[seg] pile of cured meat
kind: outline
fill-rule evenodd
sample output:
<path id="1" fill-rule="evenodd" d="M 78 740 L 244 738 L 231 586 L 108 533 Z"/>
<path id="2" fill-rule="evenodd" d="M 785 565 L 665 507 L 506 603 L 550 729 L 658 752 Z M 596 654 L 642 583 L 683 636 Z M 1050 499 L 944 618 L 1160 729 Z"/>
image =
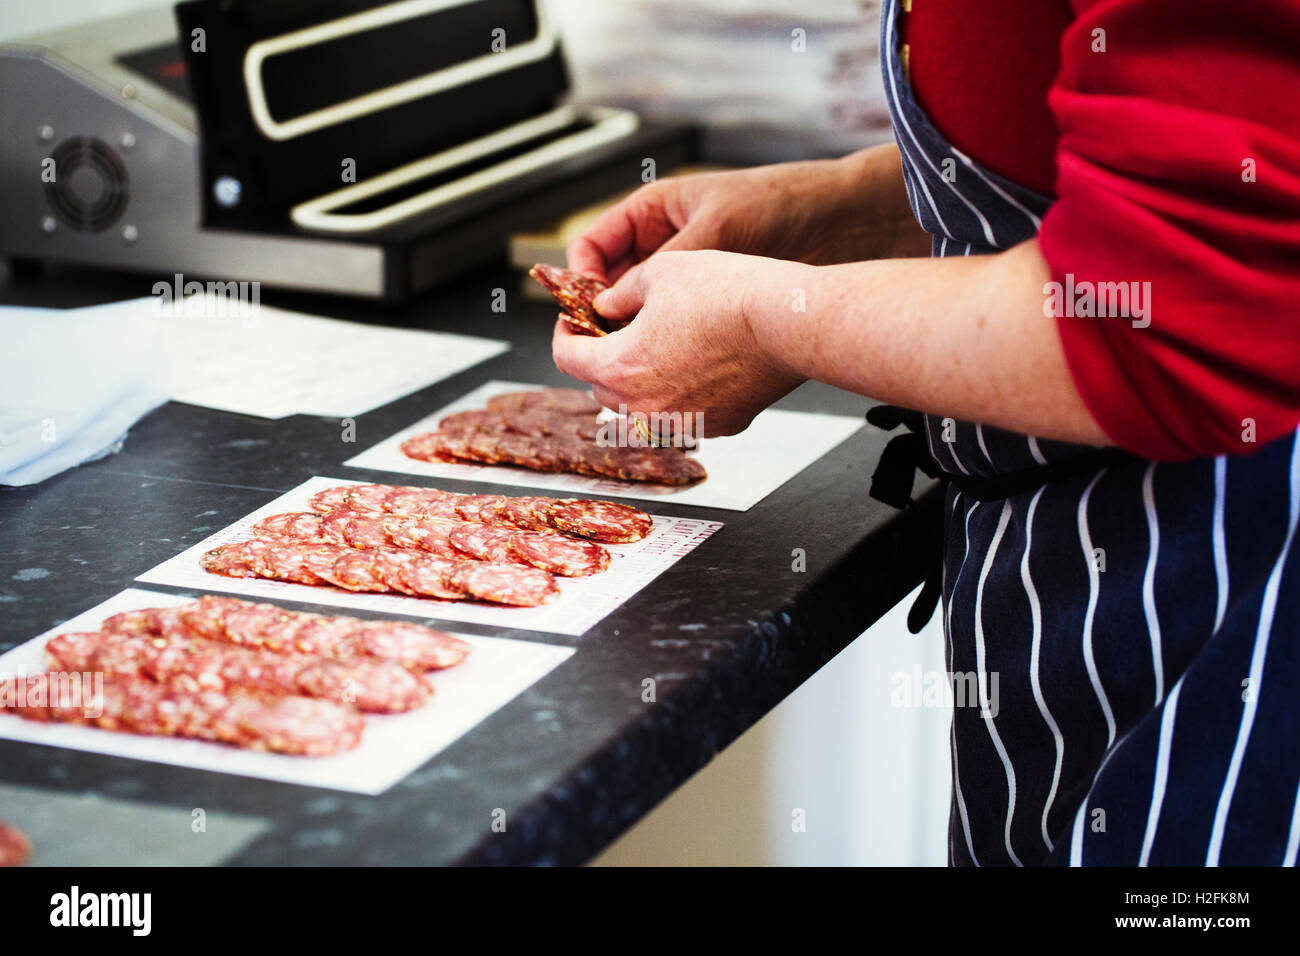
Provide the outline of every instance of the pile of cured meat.
<path id="1" fill-rule="evenodd" d="M 438 430 L 410 438 L 400 446 L 405 456 L 422 461 L 511 465 L 543 472 L 567 473 L 668 485 L 689 485 L 703 480 L 708 476 L 702 465 L 678 447 L 622 446 L 597 442 L 602 425 L 597 418 L 601 408 L 593 399 L 574 389 L 544 389 L 498 395 L 488 400 L 486 409 L 465 411 L 450 415 L 440 421 Z"/>
<path id="2" fill-rule="evenodd" d="M 352 591 L 387 592 L 450 600 L 477 600 L 515 606 L 538 606 L 560 595 L 555 576 L 582 577 L 605 571 L 611 554 L 598 542 L 625 543 L 641 540 L 654 526 L 650 515 L 629 506 L 605 501 L 465 494 L 415 487 L 367 484 L 333 487 L 317 494 L 311 499 L 312 512 L 277 514 L 258 521 L 252 539 L 207 551 L 202 561 L 207 571 L 231 577 L 263 577 L 310 585 L 333 586 Z"/>
<path id="3" fill-rule="evenodd" d="M 351 749 L 361 741 L 365 713 L 398 714 L 423 706 L 434 692 L 428 674 L 460 663 L 470 653 L 469 645 L 455 637 L 414 623 L 323 616 L 211 595 L 181 606 L 125 612 L 106 619 L 99 631 L 57 635 L 45 647 L 54 673 L 29 675 L 19 714 L 30 719 L 79 724 L 145 735 L 189 738 L 290 755 L 323 756 Z M 74 701 L 51 691 L 66 674 L 103 674 L 103 700 L 87 701 L 88 685 Z"/>

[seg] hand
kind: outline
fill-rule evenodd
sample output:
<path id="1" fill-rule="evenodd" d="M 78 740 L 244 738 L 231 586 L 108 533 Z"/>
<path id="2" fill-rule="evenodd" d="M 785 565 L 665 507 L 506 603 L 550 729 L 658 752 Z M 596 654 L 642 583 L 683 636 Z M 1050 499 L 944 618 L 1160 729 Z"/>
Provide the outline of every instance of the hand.
<path id="1" fill-rule="evenodd" d="M 567 250 L 569 268 L 612 284 L 656 251 L 714 249 L 821 264 L 898 256 L 929 256 L 929 237 L 913 220 L 902 178 L 897 148 L 891 145 L 863 151 L 840 160 L 780 164 L 730 172 L 698 174 L 661 180 L 643 187 L 602 214 Z"/>
<path id="2" fill-rule="evenodd" d="M 596 300 L 599 313 L 616 319 L 635 318 L 635 322 L 605 337 L 574 334 L 563 321 L 557 322 L 553 339 L 553 356 L 560 371 L 592 384 L 595 398 L 610 409 L 641 413 L 678 413 L 695 416 L 690 433 L 697 438 L 736 434 L 746 428 L 757 414 L 801 383 L 804 378 L 761 350 L 747 320 L 746 300 L 756 295 L 786 295 L 802 281 L 795 273 L 809 268 L 799 264 L 717 251 L 662 252 L 632 269 Z"/>

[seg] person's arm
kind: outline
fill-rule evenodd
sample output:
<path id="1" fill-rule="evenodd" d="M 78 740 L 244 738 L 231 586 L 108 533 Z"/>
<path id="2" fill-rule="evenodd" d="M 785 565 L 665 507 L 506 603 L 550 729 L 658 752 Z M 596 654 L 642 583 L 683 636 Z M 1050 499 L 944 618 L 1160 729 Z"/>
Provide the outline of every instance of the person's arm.
<path id="1" fill-rule="evenodd" d="M 1051 439 L 1099 445 L 1110 442 L 1082 401 L 1066 362 L 1055 319 L 1044 313 L 1044 284 L 1052 279 L 1035 241 L 1030 241 L 999 255 L 925 260 L 905 259 L 831 266 L 766 282 L 764 291 L 746 298 L 746 313 L 756 344 L 793 376 L 813 379 L 902 406 Z M 790 280 L 806 285 L 807 312 L 792 312 Z"/>
<path id="2" fill-rule="evenodd" d="M 1033 241 L 998 255 L 968 258 L 887 260 L 824 266 L 714 252 L 663 253 L 648 260 L 597 299 L 597 310 L 614 318 L 637 317 L 631 325 L 606 338 L 579 337 L 557 322 L 553 352 L 560 370 L 593 384 L 596 398 L 608 407 L 634 411 L 703 413 L 705 437 L 742 431 L 761 410 L 809 377 L 874 398 L 935 414 L 996 425 L 1047 438 L 1106 445 L 1107 439 L 1082 403 L 1064 359 L 1055 320 L 1044 314 L 1044 286 L 1049 273 Z"/>
<path id="3" fill-rule="evenodd" d="M 891 144 L 865 149 L 837 160 L 820 160 L 769 165 L 749 169 L 671 177 L 645 185 L 602 213 L 567 249 L 569 268 L 611 283 L 655 252 L 712 249 L 820 264 L 930 254 L 930 236 L 916 223 L 909 205 L 897 146 Z"/>

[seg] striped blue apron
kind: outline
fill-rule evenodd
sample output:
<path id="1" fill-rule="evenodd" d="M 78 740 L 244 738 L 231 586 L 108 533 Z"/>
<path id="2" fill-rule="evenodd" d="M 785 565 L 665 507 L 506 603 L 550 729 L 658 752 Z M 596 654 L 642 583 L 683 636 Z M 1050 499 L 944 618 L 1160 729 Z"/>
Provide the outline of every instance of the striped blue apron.
<path id="1" fill-rule="evenodd" d="M 1252 454 L 1161 465 L 1123 455 L 1104 467 L 1090 467 L 1089 449 L 926 415 L 923 430 L 927 451 L 947 482 L 941 608 L 954 693 L 950 862 L 961 865 L 1295 865 L 1300 837 L 1300 588 L 1300 436 L 1291 433 Z M 939 257 L 995 253 L 1035 236 L 1051 200 L 999 176 L 947 142 L 914 101 L 902 66 L 897 26 L 899 0 L 884 0 L 881 43 L 884 80 L 912 207 Z M 973 495 L 962 488 L 1055 472 L 1043 482 L 1009 481 L 1005 496 Z"/>

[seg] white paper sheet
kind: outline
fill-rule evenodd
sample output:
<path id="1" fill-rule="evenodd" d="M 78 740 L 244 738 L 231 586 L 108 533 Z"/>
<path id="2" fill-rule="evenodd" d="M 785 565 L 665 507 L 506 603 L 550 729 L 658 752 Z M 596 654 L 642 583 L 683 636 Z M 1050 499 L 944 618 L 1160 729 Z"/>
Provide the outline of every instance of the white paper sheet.
<path id="1" fill-rule="evenodd" d="M 318 758 L 259 753 L 201 741 L 147 737 L 80 726 L 39 723 L 0 710 L 0 738 L 295 784 L 375 795 L 390 788 L 571 656 L 574 649 L 522 641 L 457 634 L 473 646 L 466 662 L 434 675 L 435 694 L 422 709 L 399 715 L 368 715 L 361 745 L 346 753 Z M 181 605 L 194 598 L 131 588 L 0 656 L 0 679 L 47 670 L 44 645 L 59 633 L 96 630 L 105 618 L 124 610 Z"/>
<path id="2" fill-rule="evenodd" d="M 173 397 L 178 401 L 272 418 L 298 413 L 335 417 L 355 417 L 509 350 L 506 342 L 456 334 L 384 327 L 324 318 L 262 306 L 246 319 L 224 317 L 215 306 L 200 310 L 201 317 L 179 316 L 166 323 L 165 339 L 173 359 Z"/>
<path id="3" fill-rule="evenodd" d="M 340 418 L 355 417 L 509 350 L 507 342 L 457 334 L 386 327 L 319 317 L 206 293 L 171 304 L 156 296 L 75 310 L 82 313 L 139 313 L 158 319 L 163 353 L 163 383 L 175 401 L 266 418 L 303 414 Z"/>
<path id="4" fill-rule="evenodd" d="M 638 543 L 606 545 L 613 559 L 607 571 L 585 578 L 557 578 L 562 595 L 550 604 L 530 608 L 428 599 L 396 594 L 363 593 L 263 579 L 230 578 L 203 570 L 199 558 L 210 548 L 252 537 L 252 526 L 262 518 L 277 513 L 310 511 L 310 497 L 326 488 L 359 482 L 316 476 L 221 531 L 136 578 L 140 582 L 220 591 L 269 600 L 286 599 L 392 614 L 400 614 L 580 636 L 723 526 L 720 522 L 655 516 L 653 530 Z"/>
<path id="5" fill-rule="evenodd" d="M 410 437 L 437 429 L 438 421 L 456 411 L 484 408 L 488 399 L 500 393 L 537 389 L 543 386 L 513 382 L 491 381 L 345 462 L 349 466 L 443 478 L 546 489 L 570 494 L 634 498 L 741 511 L 753 506 L 862 427 L 865 421 L 855 417 L 768 409 L 758 415 L 746 431 L 736 436 L 704 439 L 696 456 L 708 472 L 708 479 L 696 485 L 680 488 L 568 474 L 544 473 L 506 466 L 425 462 L 409 458 L 402 453 L 400 445 Z"/>

